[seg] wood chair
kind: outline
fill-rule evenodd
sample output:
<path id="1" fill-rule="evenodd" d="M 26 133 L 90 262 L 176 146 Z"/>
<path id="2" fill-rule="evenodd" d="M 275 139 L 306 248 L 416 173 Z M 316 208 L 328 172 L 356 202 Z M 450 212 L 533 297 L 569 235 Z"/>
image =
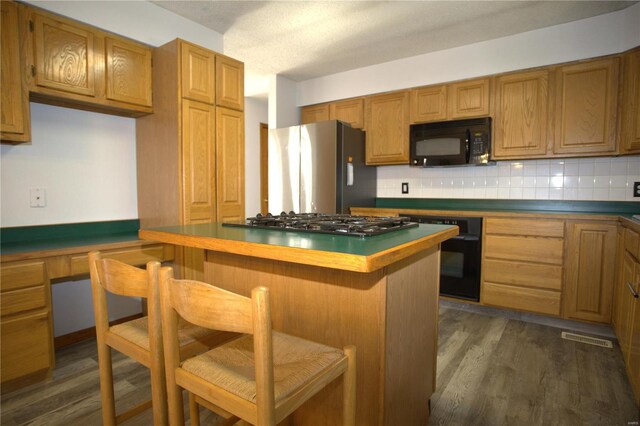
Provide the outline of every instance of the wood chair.
<path id="1" fill-rule="evenodd" d="M 158 280 L 161 263 L 154 261 L 147 263 L 146 271 L 112 259 L 102 259 L 101 254 L 95 251 L 89 253 L 89 265 L 93 297 L 100 378 L 103 425 L 116 425 L 142 412 L 151 406 L 155 425 L 166 425 L 168 421 L 166 388 Z M 110 347 L 117 350 L 150 369 L 152 399 L 116 416 L 114 388 Z M 204 352 L 234 336 L 230 334 L 217 332 L 182 322 L 179 329 L 180 350 L 185 357 Z M 113 326 L 109 326 L 107 302 L 107 291 L 116 295 L 147 298 L 149 315 Z"/>
<path id="2" fill-rule="evenodd" d="M 251 299 L 202 282 L 174 279 L 171 268 L 162 268 L 160 276 L 162 315 L 170 423 L 175 426 L 184 424 L 182 388 L 188 390 L 191 425 L 199 425 L 198 404 L 217 411 L 221 409 L 255 425 L 274 425 L 284 419 L 307 400 L 339 376 L 344 374 L 343 425 L 355 425 L 355 397 L 356 393 L 355 346 L 348 346 L 341 350 L 281 333 L 272 330 L 269 291 L 266 287 L 253 288 Z M 210 351 L 182 361 L 178 349 L 177 323 L 181 317 L 190 322 L 207 328 L 245 334 Z"/>

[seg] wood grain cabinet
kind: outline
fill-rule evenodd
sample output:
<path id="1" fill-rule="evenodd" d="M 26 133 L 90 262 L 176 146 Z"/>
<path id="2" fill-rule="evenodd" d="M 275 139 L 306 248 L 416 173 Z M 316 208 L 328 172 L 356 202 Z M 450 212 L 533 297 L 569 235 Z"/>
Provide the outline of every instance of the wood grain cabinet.
<path id="1" fill-rule="evenodd" d="M 329 103 L 329 120 L 339 120 L 347 123 L 352 126 L 350 127 L 362 129 L 364 128 L 364 98 L 358 98 L 354 99 L 351 99 Z"/>
<path id="2" fill-rule="evenodd" d="M 488 116 L 490 109 L 490 78 L 478 78 L 480 79 L 467 80 L 449 84 L 447 88 L 448 119 L 457 119 L 477 117 Z"/>
<path id="3" fill-rule="evenodd" d="M 366 142 L 366 164 L 371 165 L 396 164 L 408 164 L 409 160 L 409 91 L 404 91 L 390 93 L 365 97 L 365 127 L 367 131 Z"/>
<path id="4" fill-rule="evenodd" d="M 320 104 L 318 105 L 314 105 L 303 107 L 301 110 L 301 124 L 308 124 L 323 121 L 329 120 L 329 104 Z"/>
<path id="5" fill-rule="evenodd" d="M 615 270 L 617 231 L 617 225 L 613 223 L 567 221 L 567 258 L 564 297 L 564 317 L 569 318 L 610 324 L 611 320 Z"/>
<path id="6" fill-rule="evenodd" d="M 27 29 L 24 33 L 24 45 L 21 53 L 26 67 L 26 80 L 33 101 L 106 113 L 135 117 L 152 113 L 152 50 L 149 46 L 106 32 L 94 27 L 29 6 L 19 5 L 20 20 Z"/>
<path id="7" fill-rule="evenodd" d="M 244 64 L 234 59 L 220 54 L 215 54 L 216 78 L 216 105 L 240 111 L 244 111 Z"/>
<path id="8" fill-rule="evenodd" d="M 567 154 L 576 155 L 610 155 L 617 149 L 617 120 L 619 72 L 619 57 L 614 57 L 557 67 L 556 76 L 554 153 L 563 155 Z"/>
<path id="9" fill-rule="evenodd" d="M 41 260 L 3 263 L 0 267 L 0 287 L 1 305 L 0 309 L 1 357 L 0 381 L 4 384 L 18 380 L 27 380 L 31 378 L 41 379 L 47 376 L 54 365 L 53 338 L 51 318 L 50 284 L 47 276 L 45 262 Z"/>
<path id="10" fill-rule="evenodd" d="M 178 39 L 154 49 L 154 114 L 136 119 L 137 156 L 138 212 L 142 228 L 181 224 L 193 224 L 216 221 L 243 221 L 245 216 L 244 207 L 244 124 L 243 103 L 232 101 L 245 91 L 234 86 L 243 85 L 241 62 L 222 56 L 222 62 L 217 62 L 217 53 Z M 204 256 L 203 250 L 179 248 L 176 253 L 176 262 L 183 277 L 202 280 Z M 223 88 L 217 80 L 225 75 L 230 88 Z M 234 108 L 215 105 L 219 100 L 227 105 L 233 104 Z M 229 69 L 217 67 L 219 63 L 229 64 Z"/>
<path id="11" fill-rule="evenodd" d="M 621 153 L 635 154 L 640 153 L 640 49 L 636 49 L 625 54 L 623 58 L 623 79 L 621 129 L 621 134 L 620 149 Z"/>
<path id="12" fill-rule="evenodd" d="M 482 264 L 483 278 L 481 288 L 481 303 L 489 305 L 551 315 L 559 317 L 561 310 L 561 293 L 563 280 L 564 220 L 486 218 Z"/>
<path id="13" fill-rule="evenodd" d="M 430 86 L 413 89 L 410 92 L 410 124 L 428 122 L 443 121 L 447 119 L 447 85 L 438 85 L 434 86 Z"/>
<path id="14" fill-rule="evenodd" d="M 545 157 L 547 153 L 549 113 L 549 70 L 540 70 L 536 71 L 521 72 L 495 77 L 493 97 L 493 158 L 497 159 Z"/>

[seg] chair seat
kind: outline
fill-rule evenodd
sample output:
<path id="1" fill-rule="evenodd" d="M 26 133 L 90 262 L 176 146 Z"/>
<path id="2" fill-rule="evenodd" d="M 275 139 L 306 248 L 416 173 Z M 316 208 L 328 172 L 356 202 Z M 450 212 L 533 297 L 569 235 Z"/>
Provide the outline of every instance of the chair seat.
<path id="1" fill-rule="evenodd" d="M 230 392 L 250 402 L 256 403 L 255 362 L 254 357 L 253 336 L 246 335 L 195 357 L 185 361 L 181 367 L 185 370 Z M 281 333 L 273 332 L 273 353 L 275 401 L 277 403 L 293 393 L 322 371 L 345 357 L 341 350 Z"/>
<path id="2" fill-rule="evenodd" d="M 130 341 L 147 350 L 150 350 L 150 345 L 148 331 L 148 317 L 145 316 L 140 318 L 110 327 L 110 332 Z M 196 326 L 185 321 L 181 323 L 178 332 L 180 344 L 181 347 L 195 342 L 205 337 L 218 332 L 216 331 Z"/>

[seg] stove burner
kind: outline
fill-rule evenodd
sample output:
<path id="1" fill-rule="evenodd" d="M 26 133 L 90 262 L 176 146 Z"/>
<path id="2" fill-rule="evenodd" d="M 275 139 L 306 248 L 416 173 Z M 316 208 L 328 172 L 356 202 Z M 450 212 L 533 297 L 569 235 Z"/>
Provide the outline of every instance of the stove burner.
<path id="1" fill-rule="evenodd" d="M 286 231 L 311 232 L 348 235 L 353 235 L 363 237 L 375 235 L 418 226 L 418 224 L 410 221 L 408 217 L 387 217 L 355 216 L 343 214 L 296 213 L 291 211 L 287 213 L 282 211 L 279 215 L 265 214 L 267 215 L 258 214 L 254 217 L 247 218 L 245 224 L 238 224 L 224 223 L 223 226 L 230 226 L 269 229 L 278 229 Z"/>

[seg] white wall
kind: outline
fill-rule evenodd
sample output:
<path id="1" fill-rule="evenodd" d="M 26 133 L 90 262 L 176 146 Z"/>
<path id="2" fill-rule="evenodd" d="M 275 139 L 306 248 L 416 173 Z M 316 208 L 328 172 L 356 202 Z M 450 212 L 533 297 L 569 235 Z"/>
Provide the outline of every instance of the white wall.
<path id="1" fill-rule="evenodd" d="M 280 75 L 271 75 L 269 83 L 268 110 L 268 128 L 278 128 L 287 127 L 299 124 L 299 109 L 296 105 L 297 93 L 297 83 Z"/>
<path id="2" fill-rule="evenodd" d="M 389 62 L 305 81 L 298 83 L 298 106 L 308 105 L 345 98 L 463 79 L 617 53 L 640 45 L 640 3 L 617 12 L 501 38 Z"/>
<path id="3" fill-rule="evenodd" d="M 268 103 L 266 99 L 250 98 L 245 98 L 245 189 L 245 213 L 247 217 L 255 216 L 260 210 L 260 123 L 268 123 Z"/>
<path id="4" fill-rule="evenodd" d="M 1 145 L 1 211 L 0 223 L 2 227 L 128 219 L 137 219 L 137 204 L 135 142 L 135 121 L 131 119 L 31 103 L 33 144 L 16 146 Z M 216 51 L 223 52 L 223 36 L 146 1 L 96 1 L 27 1 L 33 5 L 154 46 L 158 46 L 179 37 Z M 52 285 L 52 293 L 55 336 L 94 326 L 89 280 L 83 279 Z M 140 300 L 120 298 L 111 308 L 111 320 L 140 312 Z M 29 208 L 29 189 L 32 185 L 47 187 L 47 208 Z"/>

